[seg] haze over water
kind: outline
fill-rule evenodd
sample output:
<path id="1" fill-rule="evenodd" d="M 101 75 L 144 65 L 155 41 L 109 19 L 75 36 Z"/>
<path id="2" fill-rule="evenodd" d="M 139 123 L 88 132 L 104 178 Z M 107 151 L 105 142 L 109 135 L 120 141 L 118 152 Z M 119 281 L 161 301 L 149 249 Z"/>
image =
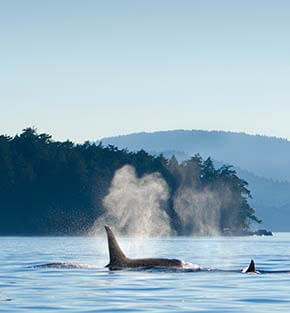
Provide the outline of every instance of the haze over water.
<path id="1" fill-rule="evenodd" d="M 182 272 L 150 270 L 127 270 L 111 272 L 103 266 L 108 263 L 107 241 L 105 237 L 1 237 L 0 272 L 0 312 L 147 312 L 289 312 L 290 302 L 290 274 L 267 274 L 263 275 L 215 272 Z M 223 269 L 240 269 L 247 266 L 251 258 L 254 258 L 258 269 L 269 270 L 290 270 L 290 233 L 275 233 L 273 237 L 232 237 L 196 238 L 184 237 L 160 239 L 144 239 L 120 238 L 120 245 L 129 257 L 173 257 L 208 267 Z M 34 268 L 30 266 L 49 263 L 50 262 L 72 262 L 76 264 L 88 264 L 83 268 L 66 269 L 56 268 Z"/>

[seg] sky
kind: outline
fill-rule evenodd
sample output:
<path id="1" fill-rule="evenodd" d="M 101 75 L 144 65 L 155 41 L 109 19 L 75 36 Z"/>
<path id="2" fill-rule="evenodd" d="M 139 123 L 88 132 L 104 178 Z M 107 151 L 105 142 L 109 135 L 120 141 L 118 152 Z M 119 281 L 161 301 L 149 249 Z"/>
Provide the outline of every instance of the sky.
<path id="1" fill-rule="evenodd" d="M 50 133 L 56 141 L 69 139 L 77 142 L 136 132 L 178 129 L 198 129 L 235 131 L 281 137 L 290 139 L 290 23 L 290 1 L 226 0 L 145 0 L 102 0 L 47 0 L 0 0 L 0 133 L 13 136 L 24 128 L 34 126 L 41 132 Z"/>

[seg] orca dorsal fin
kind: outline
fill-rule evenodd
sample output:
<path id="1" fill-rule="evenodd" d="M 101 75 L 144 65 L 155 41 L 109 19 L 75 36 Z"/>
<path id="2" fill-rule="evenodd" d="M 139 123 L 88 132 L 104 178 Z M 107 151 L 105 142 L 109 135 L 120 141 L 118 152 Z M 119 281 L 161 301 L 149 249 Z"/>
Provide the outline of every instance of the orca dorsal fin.
<path id="1" fill-rule="evenodd" d="M 110 258 L 110 262 L 109 263 L 106 267 L 108 267 L 116 265 L 121 265 L 127 262 L 127 258 L 123 252 L 122 251 L 115 237 L 115 236 L 109 226 L 106 225 L 104 226 L 107 234 L 109 251 Z"/>
<path id="2" fill-rule="evenodd" d="M 256 271 L 254 260 L 251 260 L 250 264 L 247 269 L 246 272 L 247 273 L 257 272 Z"/>

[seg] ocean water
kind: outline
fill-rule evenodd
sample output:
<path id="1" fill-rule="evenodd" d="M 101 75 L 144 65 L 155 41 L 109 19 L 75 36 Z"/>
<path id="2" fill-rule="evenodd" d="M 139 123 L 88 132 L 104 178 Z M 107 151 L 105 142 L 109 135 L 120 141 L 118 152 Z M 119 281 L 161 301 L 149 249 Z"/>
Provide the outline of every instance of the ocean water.
<path id="1" fill-rule="evenodd" d="M 105 237 L 94 238 L 78 237 L 0 237 L 0 312 L 142 312 L 290 312 L 290 273 L 244 274 L 237 272 L 202 271 L 192 272 L 151 269 L 143 270 L 126 270 L 111 272 L 103 266 L 108 263 L 107 241 Z M 290 233 L 275 233 L 273 237 L 199 238 L 180 238 L 152 239 L 120 238 L 120 244 L 128 257 L 165 257 L 178 258 L 204 267 L 228 270 L 238 270 L 247 266 L 251 259 L 255 260 L 257 269 L 273 271 L 290 270 Z M 53 262 L 67 262 L 75 264 L 76 268 L 38 267 L 34 266 Z"/>

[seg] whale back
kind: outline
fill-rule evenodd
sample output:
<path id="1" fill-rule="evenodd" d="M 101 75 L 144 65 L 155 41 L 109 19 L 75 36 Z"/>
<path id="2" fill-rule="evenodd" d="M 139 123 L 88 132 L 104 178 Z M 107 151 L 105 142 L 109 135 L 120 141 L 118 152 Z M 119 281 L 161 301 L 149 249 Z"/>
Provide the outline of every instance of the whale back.
<path id="1" fill-rule="evenodd" d="M 114 267 L 122 267 L 126 265 L 128 261 L 127 257 L 125 255 L 121 249 L 112 231 L 108 225 L 104 226 L 107 234 L 108 244 L 109 249 L 110 261 L 108 265 L 105 266 L 110 268 Z"/>

